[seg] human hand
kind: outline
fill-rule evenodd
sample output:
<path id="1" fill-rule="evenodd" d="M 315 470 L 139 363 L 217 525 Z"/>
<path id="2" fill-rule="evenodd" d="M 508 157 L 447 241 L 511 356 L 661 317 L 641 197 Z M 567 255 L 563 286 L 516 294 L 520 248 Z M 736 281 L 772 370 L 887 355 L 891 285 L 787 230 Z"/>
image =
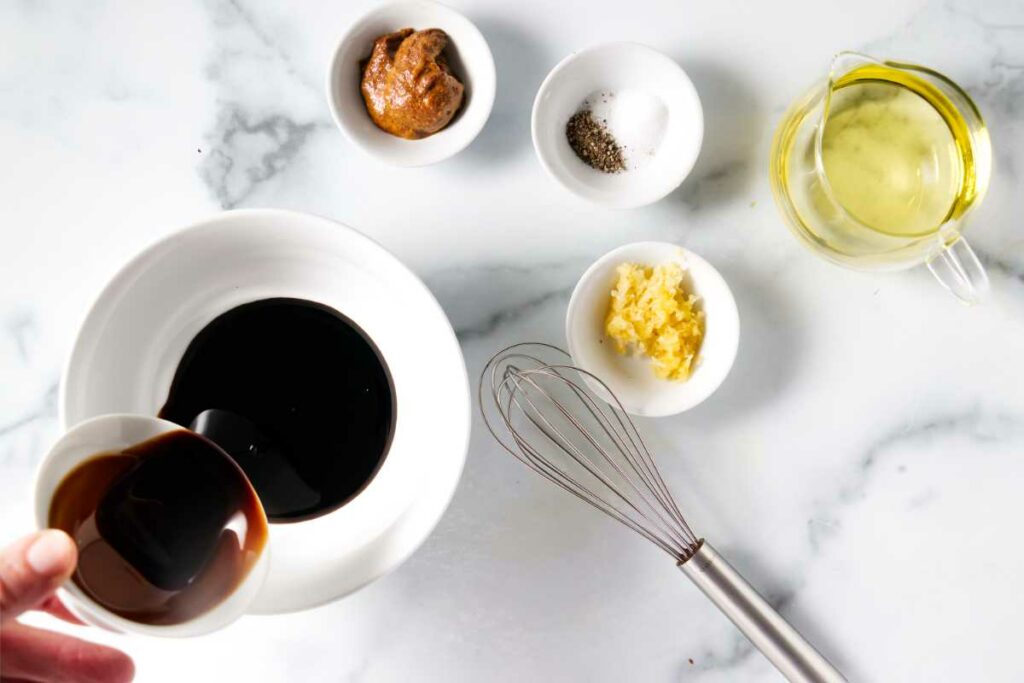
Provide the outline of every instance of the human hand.
<path id="1" fill-rule="evenodd" d="M 81 624 L 52 593 L 71 576 L 77 562 L 77 550 L 72 540 L 62 531 L 46 530 L 26 536 L 0 551 L 0 683 L 128 683 L 134 676 L 134 664 L 127 655 L 115 649 L 69 636 L 25 625 L 16 621 L 16 617 L 30 609 L 41 609 L 72 623 Z"/>

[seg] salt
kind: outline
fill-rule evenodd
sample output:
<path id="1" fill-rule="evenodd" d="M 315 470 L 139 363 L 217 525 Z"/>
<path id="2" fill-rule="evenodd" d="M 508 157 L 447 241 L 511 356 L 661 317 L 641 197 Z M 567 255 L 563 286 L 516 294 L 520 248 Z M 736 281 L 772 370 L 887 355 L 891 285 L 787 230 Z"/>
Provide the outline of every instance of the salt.
<path id="1" fill-rule="evenodd" d="M 601 91 L 589 95 L 583 107 L 590 109 L 594 118 L 603 123 L 622 149 L 628 171 L 643 167 L 655 157 L 664 137 L 667 126 L 668 110 L 660 98 L 647 92 L 635 89 L 628 89 L 613 92 Z"/>

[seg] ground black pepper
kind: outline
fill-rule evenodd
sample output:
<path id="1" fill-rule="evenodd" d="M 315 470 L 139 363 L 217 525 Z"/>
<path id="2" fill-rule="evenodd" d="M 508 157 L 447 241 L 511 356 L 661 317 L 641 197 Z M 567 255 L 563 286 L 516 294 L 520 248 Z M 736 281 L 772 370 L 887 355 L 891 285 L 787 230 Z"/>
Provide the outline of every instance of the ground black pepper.
<path id="1" fill-rule="evenodd" d="M 585 108 L 572 115 L 566 126 L 566 134 L 569 145 L 580 159 L 589 166 L 604 173 L 617 173 L 627 170 L 622 149 L 603 123 L 595 119 L 589 108 Z"/>

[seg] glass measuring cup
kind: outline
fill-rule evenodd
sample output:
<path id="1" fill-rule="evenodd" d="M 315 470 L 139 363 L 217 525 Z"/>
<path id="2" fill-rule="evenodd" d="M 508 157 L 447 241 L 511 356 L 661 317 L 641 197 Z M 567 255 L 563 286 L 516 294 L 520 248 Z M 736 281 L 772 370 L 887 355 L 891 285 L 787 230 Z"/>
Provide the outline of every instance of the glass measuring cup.
<path id="1" fill-rule="evenodd" d="M 991 171 L 991 146 L 986 126 L 976 106 L 962 89 L 941 74 L 917 65 L 879 60 L 845 51 L 834 58 L 827 79 L 819 83 L 790 107 L 775 133 L 770 158 L 770 175 L 774 197 L 792 231 L 814 252 L 838 264 L 866 270 L 899 270 L 925 263 L 939 282 L 964 303 L 977 303 L 989 286 L 986 271 L 962 235 L 966 217 L 985 195 Z"/>

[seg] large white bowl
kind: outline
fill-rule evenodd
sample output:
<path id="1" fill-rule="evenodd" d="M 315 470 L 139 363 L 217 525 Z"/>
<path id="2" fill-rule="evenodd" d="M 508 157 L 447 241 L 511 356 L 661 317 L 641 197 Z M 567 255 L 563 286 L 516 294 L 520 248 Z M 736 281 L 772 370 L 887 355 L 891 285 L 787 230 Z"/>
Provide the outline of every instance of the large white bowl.
<path id="1" fill-rule="evenodd" d="M 292 611 L 314 606 L 351 592 L 398 566 L 421 544 L 441 517 L 454 491 L 464 463 L 470 428 L 470 402 L 466 371 L 458 342 L 442 309 L 422 282 L 386 250 L 355 230 L 323 218 L 279 210 L 242 210 L 222 213 L 158 241 L 127 264 L 103 290 L 81 326 L 63 376 L 60 398 L 61 424 L 66 428 L 90 417 L 110 413 L 156 414 L 164 402 L 178 362 L 193 336 L 216 316 L 242 303 L 269 297 L 292 297 L 318 301 L 347 315 L 373 339 L 387 363 L 395 384 L 397 415 L 394 439 L 382 467 L 368 486 L 354 499 L 337 510 L 307 522 L 270 525 L 271 567 L 252 611 L 263 613 Z"/>
<path id="2" fill-rule="evenodd" d="M 438 162 L 456 154 L 470 144 L 484 126 L 491 112 L 496 92 L 496 71 L 492 53 L 482 34 L 467 18 L 445 5 L 427 0 L 410 0 L 379 5 L 357 20 L 342 37 L 335 49 L 327 75 L 328 102 L 335 121 L 351 141 L 368 153 L 388 163 L 399 166 L 422 166 Z M 434 135 L 418 140 L 403 139 L 379 129 L 369 117 L 360 90 L 361 62 L 369 57 L 375 38 L 403 28 L 423 29 L 440 28 L 449 35 L 449 43 L 445 51 L 454 73 L 465 85 L 464 104 L 449 125 Z"/>
<path id="3" fill-rule="evenodd" d="M 696 163 L 703 137 L 703 112 L 697 92 L 688 76 L 676 62 L 652 48 L 635 43 L 619 42 L 598 45 L 572 54 L 561 61 L 544 80 L 534 100 L 531 123 L 533 143 L 540 162 L 550 176 L 572 193 L 594 203 L 614 208 L 638 207 L 661 199 L 681 184 Z M 592 169 L 579 159 L 568 144 L 565 131 L 567 123 L 584 102 L 598 93 L 628 93 L 658 103 L 664 115 L 663 133 L 643 166 L 616 174 L 607 174 Z"/>

